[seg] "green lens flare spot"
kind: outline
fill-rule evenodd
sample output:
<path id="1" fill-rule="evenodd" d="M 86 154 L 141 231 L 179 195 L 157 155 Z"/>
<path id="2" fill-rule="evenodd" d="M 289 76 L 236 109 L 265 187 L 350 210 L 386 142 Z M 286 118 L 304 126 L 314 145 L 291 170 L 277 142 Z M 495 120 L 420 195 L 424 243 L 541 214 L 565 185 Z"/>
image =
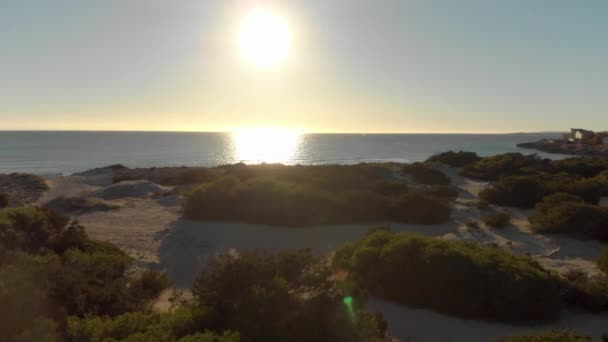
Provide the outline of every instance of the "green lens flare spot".
<path id="1" fill-rule="evenodd" d="M 351 305 L 353 301 L 353 298 L 351 296 L 347 296 L 343 298 L 343 300 L 344 304 L 349 305 Z"/>

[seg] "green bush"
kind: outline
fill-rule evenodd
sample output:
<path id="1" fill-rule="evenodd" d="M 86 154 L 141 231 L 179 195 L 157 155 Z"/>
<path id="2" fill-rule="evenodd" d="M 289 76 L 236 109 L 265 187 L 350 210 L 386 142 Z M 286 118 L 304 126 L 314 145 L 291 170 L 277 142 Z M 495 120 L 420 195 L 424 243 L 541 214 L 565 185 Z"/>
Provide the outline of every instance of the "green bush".
<path id="1" fill-rule="evenodd" d="M 591 342 L 594 340 L 589 336 L 582 335 L 573 331 L 565 330 L 550 330 L 532 334 L 512 336 L 506 337 L 502 337 L 495 340 L 497 342 L 567 342 Z"/>
<path id="2" fill-rule="evenodd" d="M 608 208 L 588 204 L 583 202 L 582 198 L 572 195 L 559 193 L 545 197 L 542 202 L 537 204 L 534 213 L 530 218 L 532 230 L 543 233 L 566 233 L 578 236 L 608 241 Z"/>
<path id="3" fill-rule="evenodd" d="M 66 315 L 118 315 L 129 311 L 146 309 L 167 285 L 166 277 L 156 272 L 148 271 L 137 277 L 127 275 L 127 269 L 133 260 L 114 245 L 89 240 L 82 226 L 75 221 L 68 224 L 68 219 L 44 209 L 27 207 L 14 209 L 4 209 L 0 211 L 0 231 L 2 247 L 0 251 L 0 302 L 4 303 L 0 314 L 0 322 L 10 322 L 6 327 L 1 323 L 0 335 L 10 340 L 20 338 L 38 340 L 53 340 L 59 333 L 58 328 L 63 328 Z"/>
<path id="4" fill-rule="evenodd" d="M 598 265 L 599 269 L 608 274 L 608 246 L 606 246 L 605 248 L 604 246 L 603 252 L 599 260 L 598 261 Z"/>
<path id="5" fill-rule="evenodd" d="M 480 199 L 487 202 L 503 206 L 510 206 L 524 208 L 531 208 L 546 195 L 546 191 L 539 180 L 534 177 L 520 176 L 513 176 L 501 179 L 500 181 L 483 189 L 479 194 Z"/>
<path id="6" fill-rule="evenodd" d="M 481 159 L 476 153 L 472 152 L 459 151 L 459 152 L 450 151 L 442 153 L 432 156 L 426 160 L 429 162 L 437 162 L 445 164 L 454 167 L 464 167 L 480 160 Z"/>
<path id="7" fill-rule="evenodd" d="M 602 274 L 600 275 L 590 276 L 581 271 L 574 270 L 567 273 L 563 280 L 563 295 L 565 303 L 570 306 L 587 310 L 594 312 L 603 312 L 608 311 L 608 276 Z"/>
<path id="8" fill-rule="evenodd" d="M 417 193 L 409 193 L 395 199 L 390 209 L 389 217 L 395 221 L 418 224 L 436 224 L 444 222 L 448 220 L 450 216 L 450 209 L 448 203 L 445 201 Z"/>
<path id="9" fill-rule="evenodd" d="M 503 212 L 495 212 L 497 213 L 490 214 L 483 217 L 482 216 L 482 221 L 487 225 L 491 227 L 500 228 L 507 226 L 510 222 L 511 216 L 509 213 Z"/>
<path id="10" fill-rule="evenodd" d="M 387 230 L 376 229 L 357 242 L 346 244 L 335 252 L 334 263 L 336 268 L 348 271 L 358 287 L 376 296 L 402 304 L 427 307 L 445 313 L 464 317 L 513 322 L 552 321 L 559 316 L 561 301 L 558 280 L 530 258 L 516 256 L 505 251 L 458 241 L 451 241 L 404 233 L 394 233 Z"/>
<path id="11" fill-rule="evenodd" d="M 115 317 L 101 316 L 89 316 L 82 318 L 73 316 L 68 319 L 66 333 L 69 341 L 77 342 L 82 341 L 133 340 L 142 341 L 210 341 L 218 342 L 239 341 L 238 333 L 232 332 L 226 332 L 219 334 L 204 331 L 210 326 L 212 319 L 210 310 L 193 306 L 182 306 L 174 310 L 166 313 L 159 313 L 147 311 L 139 311 L 126 313 Z"/>
<path id="12" fill-rule="evenodd" d="M 8 195 L 2 192 L 0 192 L 0 209 L 7 207 L 9 204 L 9 199 Z"/>
<path id="13" fill-rule="evenodd" d="M 526 156 L 519 153 L 507 153 L 505 154 L 497 155 L 483 158 L 476 162 L 465 167 L 462 172 L 464 176 L 475 179 L 491 181 L 495 181 L 502 177 L 514 175 L 523 175 L 536 174 L 541 171 L 551 171 L 551 161 L 547 159 L 542 159 L 534 155 L 530 155 Z"/>
<path id="14" fill-rule="evenodd" d="M 565 172 L 571 174 L 576 174 L 585 177 L 592 177 L 597 175 L 604 171 L 608 170 L 608 158 L 604 157 L 595 157 L 591 158 L 583 157 L 574 157 L 560 160 L 556 160 L 552 162 L 553 172 Z"/>
<path id="15" fill-rule="evenodd" d="M 312 256 L 309 250 L 291 253 L 269 254 L 258 252 L 246 252 L 239 255 L 225 254 L 211 260 L 196 279 L 193 289 L 193 295 L 199 306 L 212 308 L 216 319 L 213 325 L 217 329 L 226 329 L 239 331 L 244 340 L 254 341 L 380 341 L 385 334 L 376 318 L 362 311 L 363 302 L 354 301 L 352 313 L 344 305 L 340 293 L 329 280 L 330 272 L 325 262 Z M 357 322 L 354 326 L 353 319 Z"/>
<path id="16" fill-rule="evenodd" d="M 422 163 L 417 162 L 415 163 L 406 165 L 402 168 L 402 172 L 412 176 L 416 182 L 423 184 L 434 185 L 448 185 L 451 183 L 450 178 L 446 176 L 443 172 L 432 168 Z"/>
<path id="17" fill-rule="evenodd" d="M 378 181 L 362 183 L 353 188 L 347 188 L 346 183 L 353 185 L 348 181 L 339 186 L 335 185 L 330 186 L 341 190 L 333 192 L 328 191 L 329 185 L 319 186 L 325 182 L 318 179 L 296 182 L 284 180 L 287 176 L 281 175 L 273 178 L 253 176 L 237 178 L 233 174 L 199 186 L 185 195 L 182 205 L 185 216 L 194 219 L 225 220 L 242 220 L 248 222 L 279 225 L 302 226 L 331 223 L 370 222 L 385 220 L 393 220 L 412 223 L 436 223 L 443 222 L 449 218 L 449 207 L 446 199 L 436 198 L 441 195 L 447 196 L 445 190 L 428 190 L 432 194 L 436 192 L 435 197 L 415 192 L 410 193 L 404 183 L 385 181 Z M 293 177 L 300 175 L 296 173 Z"/>
<path id="18" fill-rule="evenodd" d="M 580 177 L 563 174 L 556 174 L 554 175 L 512 176 L 504 177 L 495 183 L 482 190 L 479 195 L 481 199 L 494 204 L 506 206 L 510 206 L 522 208 L 533 208 L 535 204 L 541 201 L 545 196 L 556 193 L 567 193 L 579 196 L 587 202 L 596 205 L 599 201 L 602 188 L 602 184 L 596 180 L 590 179 L 580 179 Z"/>

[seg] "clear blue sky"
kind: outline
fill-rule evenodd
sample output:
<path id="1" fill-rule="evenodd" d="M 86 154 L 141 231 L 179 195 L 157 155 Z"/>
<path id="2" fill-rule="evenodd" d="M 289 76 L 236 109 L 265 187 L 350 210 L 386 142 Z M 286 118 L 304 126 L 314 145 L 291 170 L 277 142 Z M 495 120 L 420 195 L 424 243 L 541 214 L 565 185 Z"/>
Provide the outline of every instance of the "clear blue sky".
<path id="1" fill-rule="evenodd" d="M 0 1 L 0 129 L 225 130 L 248 126 L 284 126 L 322 132 L 496 132 L 565 130 L 572 126 L 608 130 L 608 1 L 604 0 L 458 0 L 402 0 L 210 1 L 106 0 Z M 256 6 L 267 8 L 285 19 L 292 31 L 293 43 L 290 55 L 280 68 L 262 71 L 245 62 L 238 50 L 236 33 L 246 13 Z"/>

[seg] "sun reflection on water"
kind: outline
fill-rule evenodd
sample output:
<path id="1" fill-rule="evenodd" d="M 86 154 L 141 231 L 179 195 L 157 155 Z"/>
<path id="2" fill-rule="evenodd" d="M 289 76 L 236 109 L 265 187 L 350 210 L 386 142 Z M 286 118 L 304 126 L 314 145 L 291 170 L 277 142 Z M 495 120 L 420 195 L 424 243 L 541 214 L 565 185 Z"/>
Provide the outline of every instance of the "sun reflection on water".
<path id="1" fill-rule="evenodd" d="M 298 149 L 301 141 L 301 133 L 296 130 L 281 128 L 275 128 L 266 127 L 262 128 L 248 128 L 235 131 L 232 136 L 237 161 L 248 163 L 288 163 L 291 161 Z"/>

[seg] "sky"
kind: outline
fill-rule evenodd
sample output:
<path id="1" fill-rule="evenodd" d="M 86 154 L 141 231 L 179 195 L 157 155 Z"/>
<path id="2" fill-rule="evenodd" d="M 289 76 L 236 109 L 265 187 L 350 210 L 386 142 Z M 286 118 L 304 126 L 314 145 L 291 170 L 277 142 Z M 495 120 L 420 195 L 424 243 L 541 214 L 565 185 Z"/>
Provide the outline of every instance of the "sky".
<path id="1" fill-rule="evenodd" d="M 419 0 L 305 0 L 297 1 L 163 0 L 22 0 L 0 2 L 0 130 L 115 130 L 226 131 L 255 126 L 285 127 L 311 132 L 399 132 L 410 133 L 560 131 L 575 127 L 603 130 L 608 128 L 608 1 L 602 0 Z M 273 12 L 288 24 L 292 39 L 290 54 L 278 67 L 267 69 L 247 63 L 238 47 L 239 29 L 251 11 L 261 8 Z"/>

